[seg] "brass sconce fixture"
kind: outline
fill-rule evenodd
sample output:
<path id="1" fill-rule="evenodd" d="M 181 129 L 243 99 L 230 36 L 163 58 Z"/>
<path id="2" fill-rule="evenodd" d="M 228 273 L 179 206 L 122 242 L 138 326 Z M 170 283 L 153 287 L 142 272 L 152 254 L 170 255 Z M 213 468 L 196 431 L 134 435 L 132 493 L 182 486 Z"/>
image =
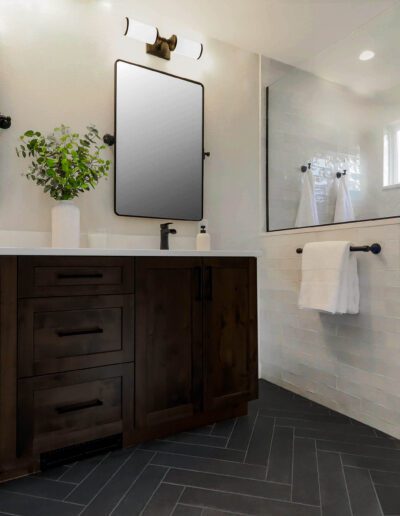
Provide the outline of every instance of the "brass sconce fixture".
<path id="1" fill-rule="evenodd" d="M 154 56 L 169 60 L 171 56 L 171 52 L 175 52 L 178 54 L 195 59 L 200 59 L 203 51 L 203 44 L 173 35 L 169 39 L 161 37 L 157 28 L 132 19 L 126 18 L 126 29 L 124 35 L 146 43 L 146 52 Z"/>

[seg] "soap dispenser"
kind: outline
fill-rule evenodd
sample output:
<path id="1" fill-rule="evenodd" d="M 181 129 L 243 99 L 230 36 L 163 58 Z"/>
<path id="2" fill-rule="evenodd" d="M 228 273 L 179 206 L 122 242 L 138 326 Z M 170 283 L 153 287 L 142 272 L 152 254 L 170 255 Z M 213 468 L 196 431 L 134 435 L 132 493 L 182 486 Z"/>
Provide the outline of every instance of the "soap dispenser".
<path id="1" fill-rule="evenodd" d="M 210 236 L 206 231 L 206 227 L 205 225 L 201 225 L 201 229 L 199 234 L 197 234 L 196 241 L 196 247 L 197 251 L 209 251 L 210 249 Z"/>

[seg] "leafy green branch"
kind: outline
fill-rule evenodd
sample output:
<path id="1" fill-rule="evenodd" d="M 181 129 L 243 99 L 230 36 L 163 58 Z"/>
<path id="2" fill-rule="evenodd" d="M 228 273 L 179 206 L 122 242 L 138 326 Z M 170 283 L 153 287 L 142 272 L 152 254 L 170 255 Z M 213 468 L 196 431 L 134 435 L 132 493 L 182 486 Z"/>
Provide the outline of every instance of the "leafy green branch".
<path id="1" fill-rule="evenodd" d="M 102 153 L 106 147 L 102 144 L 98 131 L 95 126 L 88 126 L 87 131 L 82 137 L 77 133 L 71 133 L 69 127 L 63 125 L 54 129 L 53 133 L 47 136 L 42 135 L 39 131 L 27 130 L 20 138 L 21 143 L 16 149 L 17 157 L 31 158 L 31 163 L 25 176 L 32 180 L 54 199 L 59 200 L 70 200 L 89 190 L 94 188 L 102 177 L 107 177 L 111 162 L 102 157 Z"/>

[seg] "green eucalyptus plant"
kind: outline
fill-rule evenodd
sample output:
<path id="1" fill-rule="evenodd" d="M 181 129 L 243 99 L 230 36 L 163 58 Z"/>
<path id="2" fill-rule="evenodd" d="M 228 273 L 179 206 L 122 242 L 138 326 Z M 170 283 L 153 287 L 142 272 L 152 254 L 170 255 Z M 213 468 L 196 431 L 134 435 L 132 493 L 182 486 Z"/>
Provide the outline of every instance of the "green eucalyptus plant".
<path id="1" fill-rule="evenodd" d="M 82 137 L 77 133 L 71 133 L 69 127 L 63 125 L 54 129 L 53 133 L 47 136 L 37 131 L 29 130 L 20 136 L 21 144 L 16 149 L 17 157 L 32 158 L 26 177 L 32 180 L 54 199 L 59 200 L 70 200 L 95 187 L 102 177 L 107 177 L 111 162 L 102 158 L 102 152 L 106 147 L 102 144 L 98 131 L 95 126 L 87 126 L 87 132 Z"/>

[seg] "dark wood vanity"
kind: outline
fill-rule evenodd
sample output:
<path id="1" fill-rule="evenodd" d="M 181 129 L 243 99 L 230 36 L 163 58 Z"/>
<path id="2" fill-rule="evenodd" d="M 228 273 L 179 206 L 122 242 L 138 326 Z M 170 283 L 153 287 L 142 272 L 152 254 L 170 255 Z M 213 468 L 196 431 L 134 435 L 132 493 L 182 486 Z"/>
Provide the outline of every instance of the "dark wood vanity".
<path id="1" fill-rule="evenodd" d="M 1 256 L 0 261 L 0 480 L 39 470 L 42 453 L 120 434 L 125 446 L 246 413 L 248 401 L 258 396 L 256 259 L 252 257 L 88 256 Z"/>

